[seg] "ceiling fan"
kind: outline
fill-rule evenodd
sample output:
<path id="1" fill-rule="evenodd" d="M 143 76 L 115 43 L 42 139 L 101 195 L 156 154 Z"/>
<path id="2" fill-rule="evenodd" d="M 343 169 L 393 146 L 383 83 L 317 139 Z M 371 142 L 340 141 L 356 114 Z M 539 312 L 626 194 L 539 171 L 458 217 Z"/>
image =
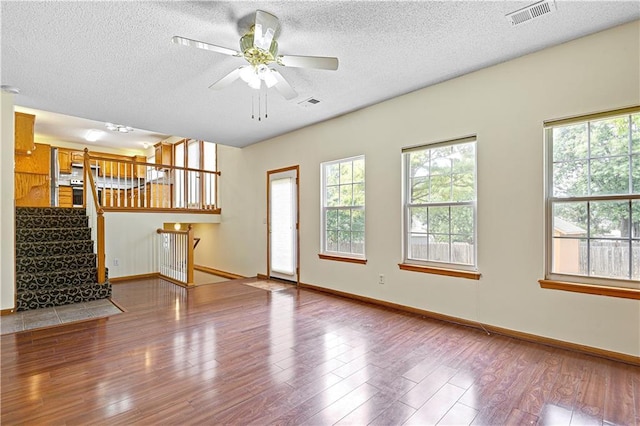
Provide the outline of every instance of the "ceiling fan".
<path id="1" fill-rule="evenodd" d="M 214 90 L 219 90 L 227 87 L 239 78 L 248 84 L 252 89 L 260 89 L 263 83 L 268 88 L 274 87 L 286 100 L 294 99 L 298 94 L 278 71 L 270 66 L 275 63 L 280 66 L 332 70 L 338 70 L 338 58 L 332 57 L 278 55 L 278 47 L 277 38 L 280 25 L 277 16 L 257 9 L 255 16 L 255 23 L 246 34 L 240 38 L 240 51 L 178 36 L 172 38 L 173 43 L 181 45 L 194 47 L 236 57 L 242 57 L 250 64 L 239 67 L 208 87 Z"/>

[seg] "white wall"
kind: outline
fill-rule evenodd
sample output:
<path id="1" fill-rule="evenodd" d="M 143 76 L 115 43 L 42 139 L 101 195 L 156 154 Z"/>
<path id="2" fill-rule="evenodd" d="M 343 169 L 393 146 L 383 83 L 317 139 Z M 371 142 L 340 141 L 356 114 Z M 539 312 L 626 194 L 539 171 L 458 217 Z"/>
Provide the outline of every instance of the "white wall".
<path id="1" fill-rule="evenodd" d="M 15 302 L 15 259 L 14 242 L 15 238 L 14 199 L 14 106 L 13 95 L 0 91 L 1 98 L 0 119 L 0 248 L 0 310 L 13 309 Z"/>
<path id="2" fill-rule="evenodd" d="M 109 278 L 144 274 L 158 272 L 155 254 L 155 244 L 157 236 L 156 230 L 163 227 L 163 223 L 172 223 L 176 222 L 185 223 L 216 223 L 220 221 L 219 215 L 205 214 L 151 213 L 143 213 L 105 212 L 105 243 L 106 265 L 109 270 Z M 118 266 L 114 265 L 114 259 L 118 259 Z"/>
<path id="3" fill-rule="evenodd" d="M 206 266 L 249 276 L 266 272 L 266 170 L 300 164 L 301 278 L 303 282 L 533 334 L 637 356 L 640 355 L 640 301 L 541 289 L 537 281 L 544 277 L 543 176 L 543 121 L 640 104 L 640 22 L 635 22 L 482 70 L 316 125 L 241 150 L 219 147 L 222 223 L 210 232 L 219 249 Z M 481 281 L 402 271 L 396 266 L 401 260 L 401 147 L 454 138 L 476 133 L 478 140 L 478 262 Z M 362 154 L 366 155 L 366 247 L 368 263 L 364 265 L 319 260 L 320 162 Z M 386 274 L 386 285 L 377 284 L 378 273 Z"/>

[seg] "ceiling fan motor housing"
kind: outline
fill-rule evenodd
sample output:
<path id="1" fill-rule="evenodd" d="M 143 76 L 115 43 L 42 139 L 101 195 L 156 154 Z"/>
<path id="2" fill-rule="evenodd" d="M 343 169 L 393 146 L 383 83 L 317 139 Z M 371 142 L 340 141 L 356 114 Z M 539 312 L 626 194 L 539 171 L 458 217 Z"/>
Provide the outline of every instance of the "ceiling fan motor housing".
<path id="1" fill-rule="evenodd" d="M 277 42 L 274 37 L 268 51 L 257 47 L 254 44 L 254 26 L 251 30 L 240 39 L 240 48 L 243 54 L 243 56 L 249 63 L 255 67 L 261 64 L 268 64 L 276 61 L 278 47 Z"/>

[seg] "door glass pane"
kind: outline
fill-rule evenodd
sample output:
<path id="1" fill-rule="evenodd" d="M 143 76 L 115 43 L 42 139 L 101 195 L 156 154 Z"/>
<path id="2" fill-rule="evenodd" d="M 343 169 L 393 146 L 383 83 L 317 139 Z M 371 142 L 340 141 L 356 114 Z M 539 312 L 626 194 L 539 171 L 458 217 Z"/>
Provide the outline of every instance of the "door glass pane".
<path id="1" fill-rule="evenodd" d="M 294 211 L 294 186 L 292 178 L 288 178 L 275 179 L 271 181 L 271 189 L 270 193 L 271 203 L 270 221 L 271 223 L 271 244 L 270 248 L 271 254 L 271 271 L 289 275 L 293 275 L 295 270 L 294 261 L 294 247 L 293 243 L 294 239 L 294 219 L 293 215 Z"/>

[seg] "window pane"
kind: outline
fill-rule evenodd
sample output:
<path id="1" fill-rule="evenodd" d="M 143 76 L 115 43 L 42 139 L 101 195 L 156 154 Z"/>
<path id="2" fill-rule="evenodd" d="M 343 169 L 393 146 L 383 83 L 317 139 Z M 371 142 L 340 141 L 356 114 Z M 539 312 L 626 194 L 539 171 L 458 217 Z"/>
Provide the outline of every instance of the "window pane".
<path id="1" fill-rule="evenodd" d="M 451 206 L 451 233 L 456 234 L 473 235 L 473 206 Z"/>
<path id="2" fill-rule="evenodd" d="M 351 229 L 351 219 L 350 210 L 339 210 L 337 211 L 338 215 L 338 229 L 344 231 L 350 231 Z"/>
<path id="3" fill-rule="evenodd" d="M 575 238 L 553 238 L 553 245 L 552 252 L 553 256 L 552 263 L 552 272 L 563 274 L 576 274 L 587 275 L 587 240 Z"/>
<path id="4" fill-rule="evenodd" d="M 351 232 L 345 231 L 338 231 L 338 251 L 341 252 L 346 253 L 350 253 L 351 251 Z"/>
<path id="5" fill-rule="evenodd" d="M 203 144 L 204 150 L 204 154 L 203 152 L 204 157 L 203 162 L 204 160 L 204 169 L 211 171 L 216 171 L 216 147 L 214 143 L 204 142 Z"/>
<path id="6" fill-rule="evenodd" d="M 351 206 L 353 201 L 352 192 L 353 188 L 351 184 L 347 184 L 349 185 L 340 185 L 340 200 L 339 205 L 342 206 Z"/>
<path id="7" fill-rule="evenodd" d="M 632 203 L 632 237 L 635 238 L 640 239 L 640 200 L 633 200 Z"/>
<path id="8" fill-rule="evenodd" d="M 353 232 L 352 235 L 352 244 L 351 249 L 352 253 L 359 254 L 364 254 L 364 232 Z"/>
<path id="9" fill-rule="evenodd" d="M 342 162 L 344 163 L 340 163 L 340 182 L 341 184 L 350 183 L 352 182 L 352 162 Z"/>
<path id="10" fill-rule="evenodd" d="M 330 186 L 326 188 L 327 193 L 326 196 L 326 203 L 327 207 L 336 207 L 340 205 L 339 202 L 339 187 L 337 186 Z"/>
<path id="11" fill-rule="evenodd" d="M 449 224 L 450 220 L 449 213 L 449 207 L 428 207 L 428 227 L 429 233 L 445 234 L 449 234 Z"/>
<path id="12" fill-rule="evenodd" d="M 594 276 L 614 278 L 629 279 L 630 275 L 629 262 L 629 241 L 591 240 L 589 253 L 590 271 L 590 275 Z"/>
<path id="13" fill-rule="evenodd" d="M 356 183 L 360 182 L 360 183 L 365 181 L 365 168 L 364 159 L 358 159 L 360 160 L 355 160 L 353 163 L 353 182 Z"/>
<path id="14" fill-rule="evenodd" d="M 340 168 L 339 164 L 331 164 L 327 166 L 326 165 L 325 170 L 326 184 L 329 185 L 338 185 L 339 183 L 340 172 Z"/>
<path id="15" fill-rule="evenodd" d="M 591 172 L 591 194 L 596 195 L 629 194 L 629 156 L 622 157 L 613 157 L 598 159 L 590 160 Z"/>
<path id="16" fill-rule="evenodd" d="M 598 157 L 605 157 L 619 155 L 625 155 L 629 153 L 629 116 L 624 116 L 615 118 L 591 122 L 590 127 L 590 154 L 591 158 Z"/>
<path id="17" fill-rule="evenodd" d="M 466 174 L 456 174 L 452 175 L 452 201 L 470 201 L 474 199 L 475 189 L 475 181 L 473 173 L 468 173 Z"/>
<path id="18" fill-rule="evenodd" d="M 574 203 L 555 203 L 553 207 L 553 235 L 557 237 L 587 237 L 587 202 L 576 202 Z"/>
<path id="19" fill-rule="evenodd" d="M 473 236 L 469 234 L 467 235 L 452 235 L 451 254 L 451 261 L 455 263 L 466 264 L 470 265 L 474 263 L 474 249 Z"/>
<path id="20" fill-rule="evenodd" d="M 461 174 L 466 174 L 470 173 L 473 174 L 475 169 L 475 143 L 466 143 L 452 146 L 452 152 L 451 156 L 452 162 L 452 173 Z"/>
<path id="21" fill-rule="evenodd" d="M 640 194 L 640 155 L 633 155 L 632 158 L 632 189 L 631 194 Z"/>
<path id="22" fill-rule="evenodd" d="M 632 244 L 633 255 L 632 276 L 632 280 L 640 280 L 640 241 L 633 241 Z"/>
<path id="23" fill-rule="evenodd" d="M 553 162 L 573 160 L 586 159 L 588 155 L 587 134 L 587 124 L 584 123 L 575 125 L 555 128 L 553 130 Z"/>
<path id="24" fill-rule="evenodd" d="M 410 203 L 425 203 L 429 201 L 429 177 L 417 177 L 410 180 L 410 186 L 411 184 L 410 192 L 411 198 Z"/>
<path id="25" fill-rule="evenodd" d="M 433 176 L 431 177 L 430 202 L 446 202 L 451 201 L 451 175 L 447 174 L 448 175 L 439 175 Z"/>
<path id="26" fill-rule="evenodd" d="M 429 260 L 435 261 L 446 262 L 450 262 L 450 257 L 449 252 L 450 248 L 449 241 L 449 235 L 429 234 Z"/>
<path id="27" fill-rule="evenodd" d="M 413 233 L 409 235 L 408 258 L 416 260 L 428 260 L 428 235 L 424 234 L 416 234 Z"/>
<path id="28" fill-rule="evenodd" d="M 640 112 L 639 114 L 635 114 L 631 116 L 632 136 L 632 153 L 640 153 Z"/>
<path id="29" fill-rule="evenodd" d="M 175 144 L 175 153 L 174 164 L 175 166 L 184 167 L 185 163 L 184 162 L 184 155 L 185 157 L 184 149 L 185 145 L 184 142 L 179 143 Z"/>
<path id="30" fill-rule="evenodd" d="M 587 161 L 572 161 L 568 162 L 554 163 L 553 168 L 553 196 L 558 197 L 564 197 L 583 196 L 587 195 L 588 177 Z"/>
<path id="31" fill-rule="evenodd" d="M 425 150 L 423 151 L 416 151 L 409 153 L 409 168 L 410 178 L 419 177 L 424 177 L 429 175 L 430 150 Z"/>
<path id="32" fill-rule="evenodd" d="M 413 207 L 409 209 L 410 213 L 410 228 L 411 232 L 426 232 L 428 228 L 428 207 Z"/>
<path id="33" fill-rule="evenodd" d="M 338 211 L 336 210 L 326 210 L 325 221 L 325 225 L 327 230 L 329 231 L 338 229 Z"/>
<path id="34" fill-rule="evenodd" d="M 365 203 L 365 187 L 363 183 L 358 183 L 360 184 L 354 184 L 353 187 L 353 205 L 358 206 L 363 206 Z"/>
<path id="35" fill-rule="evenodd" d="M 327 251 L 337 251 L 338 247 L 338 243 L 337 242 L 338 240 L 337 231 L 329 231 L 325 234 L 327 235 L 326 248 Z"/>
<path id="36" fill-rule="evenodd" d="M 452 164 L 452 146 L 445 146 L 447 147 L 435 148 L 431 149 L 430 173 L 433 177 L 433 175 L 446 175 L 451 174 Z"/>
<path id="37" fill-rule="evenodd" d="M 628 201 L 596 201 L 590 202 L 590 238 L 628 238 L 630 234 L 629 208 L 630 206 Z"/>
<path id="38" fill-rule="evenodd" d="M 193 141 L 193 140 L 188 143 L 188 168 L 200 169 L 200 145 L 199 141 Z"/>
<path id="39" fill-rule="evenodd" d="M 353 210 L 352 213 L 352 230 L 355 231 L 362 232 L 364 231 L 365 223 L 365 218 L 364 211 L 362 210 Z"/>

